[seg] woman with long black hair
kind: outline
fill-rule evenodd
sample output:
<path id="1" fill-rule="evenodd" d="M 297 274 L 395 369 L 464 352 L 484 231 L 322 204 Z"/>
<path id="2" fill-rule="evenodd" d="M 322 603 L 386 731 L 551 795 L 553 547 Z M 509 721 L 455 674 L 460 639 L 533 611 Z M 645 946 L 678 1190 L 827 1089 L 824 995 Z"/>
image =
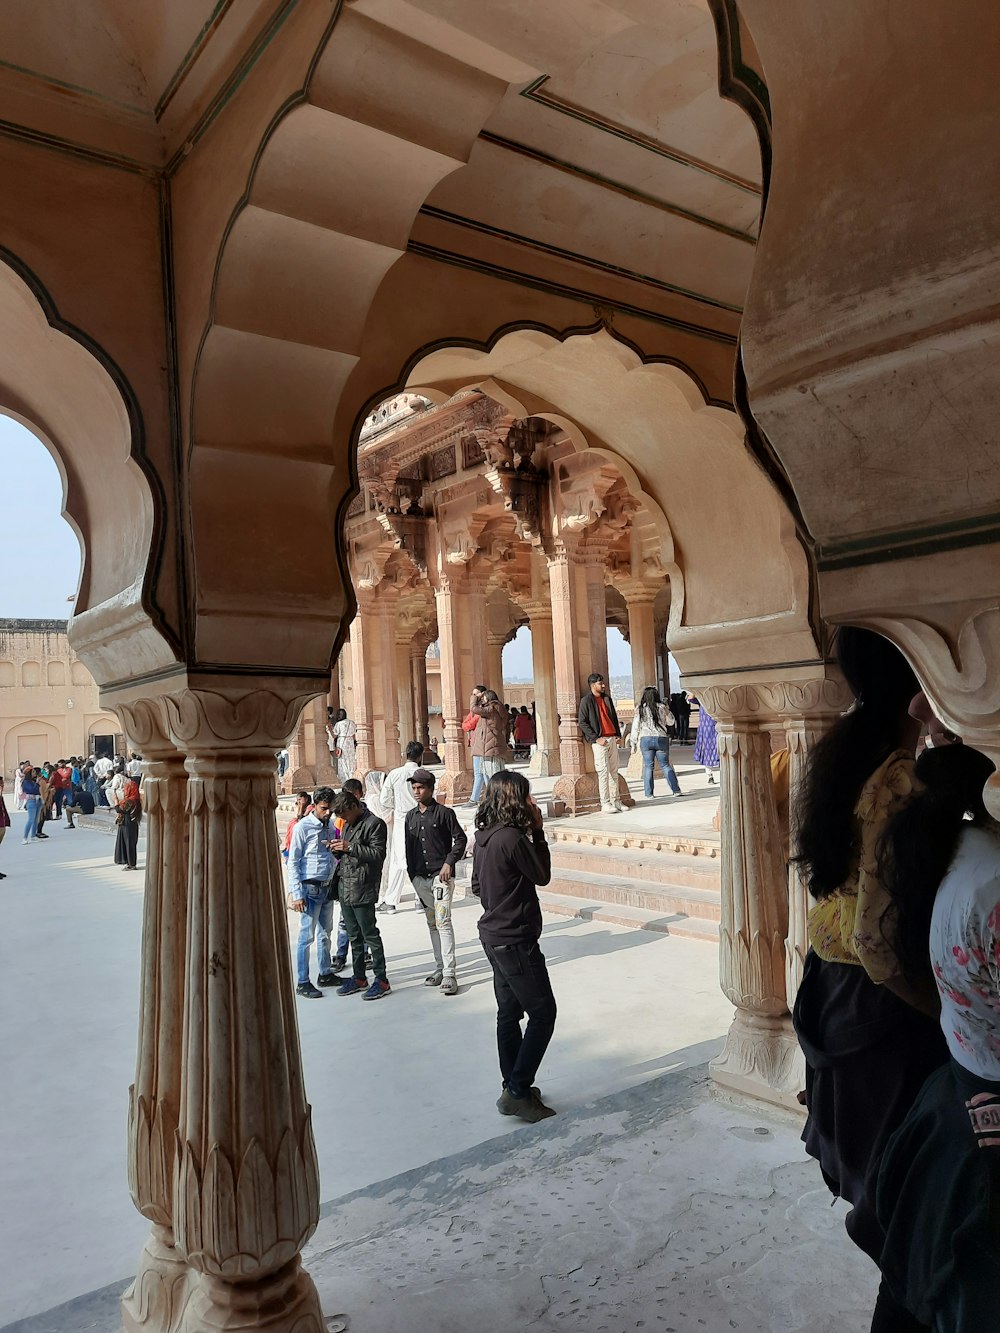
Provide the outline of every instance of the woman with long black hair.
<path id="1" fill-rule="evenodd" d="M 990 759 L 962 744 L 924 751 L 915 768 L 920 789 L 915 799 L 892 820 L 879 854 L 882 877 L 892 898 L 891 927 L 901 968 L 915 984 L 931 970 L 940 996 L 941 1025 L 951 1059 L 929 1077 L 902 1125 L 889 1140 L 879 1168 L 877 1214 L 887 1236 L 880 1258 L 885 1280 L 897 1302 L 937 1333 L 984 1333 L 1000 1323 L 1000 828 L 985 809 L 982 790 L 994 767 Z"/>
<path id="2" fill-rule="evenodd" d="M 654 796 L 654 762 L 658 762 L 672 794 L 677 797 L 682 794 L 675 771 L 670 761 L 670 730 L 675 724 L 674 715 L 662 701 L 658 691 L 653 685 L 644 689 L 633 717 L 628 739 L 631 749 L 640 751 L 643 762 L 643 774 L 644 794 L 648 799 Z"/>
<path id="3" fill-rule="evenodd" d="M 533 1123 L 556 1113 L 543 1102 L 534 1080 L 554 1030 L 557 1009 L 544 958 L 538 944 L 543 925 L 536 887 L 550 882 L 551 858 L 543 830 L 541 812 L 532 797 L 527 779 L 517 771 L 501 770 L 490 778 L 476 813 L 472 888 L 484 907 L 478 926 L 481 942 L 492 967 L 497 1005 L 497 1038 L 502 1087 L 497 1110 Z M 521 1021 L 526 1013 L 529 1022 L 522 1034 Z"/>
<path id="4" fill-rule="evenodd" d="M 914 797 L 914 753 L 921 725 L 907 711 L 920 686 L 902 654 L 887 640 L 870 631 L 845 626 L 838 633 L 837 652 L 841 670 L 857 701 L 813 749 L 797 810 L 798 859 L 815 904 L 809 915 L 810 948 L 793 1014 L 794 1026 L 806 1059 L 807 1124 L 802 1135 L 808 1152 L 818 1160 L 829 1188 L 854 1206 L 845 1221 L 850 1237 L 878 1263 L 885 1238 L 874 1210 L 878 1162 L 887 1139 L 903 1120 L 928 1074 L 943 1062 L 947 1054 L 936 1018 L 937 1001 L 929 968 L 925 977 L 907 978 L 895 953 L 891 924 L 883 921 L 891 902 L 879 875 L 877 845 L 892 816 Z M 872 1324 L 873 1333 L 907 1333 L 921 1328 L 882 1285 Z"/>

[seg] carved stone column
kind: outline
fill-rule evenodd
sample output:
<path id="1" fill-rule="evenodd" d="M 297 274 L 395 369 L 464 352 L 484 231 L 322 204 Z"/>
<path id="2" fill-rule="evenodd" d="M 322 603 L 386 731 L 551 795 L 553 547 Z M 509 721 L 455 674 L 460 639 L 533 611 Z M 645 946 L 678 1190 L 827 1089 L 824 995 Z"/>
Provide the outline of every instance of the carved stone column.
<path id="1" fill-rule="evenodd" d="M 286 741 L 308 696 L 325 690 L 323 678 L 270 680 L 254 689 L 248 681 L 227 677 L 158 697 L 131 697 L 125 690 L 115 702 L 133 739 L 150 759 L 145 791 L 150 821 L 143 949 L 143 985 L 136 1081 L 130 1097 L 129 1178 L 134 1201 L 155 1225 L 135 1282 L 123 1300 L 123 1327 L 145 1333 L 207 1333 L 250 1329 L 282 1333 L 322 1333 L 325 1327 L 315 1286 L 301 1267 L 300 1251 L 318 1221 L 318 1171 L 302 1077 L 274 809 L 273 753 Z"/>
<path id="2" fill-rule="evenodd" d="M 341 691 L 340 662 L 339 658 L 333 665 L 331 672 L 330 685 L 327 697 L 327 705 L 336 712 L 341 706 Z"/>
<path id="3" fill-rule="evenodd" d="M 737 1008 L 724 1051 L 711 1065 L 713 1077 L 724 1086 L 794 1107 L 798 1090 L 803 1087 L 804 1069 L 788 1010 L 801 974 L 801 961 L 806 950 L 805 918 L 808 909 L 803 886 L 796 880 L 790 885 L 784 856 L 785 832 L 779 825 L 770 767 L 771 729 L 785 730 L 792 755 L 791 802 L 807 748 L 849 702 L 849 693 L 827 667 L 820 677 L 724 686 L 690 683 L 710 713 L 717 718 L 721 772 L 721 810 L 723 911 L 720 933 L 720 976 L 722 988 Z"/>
<path id="4" fill-rule="evenodd" d="M 532 603 L 525 606 L 528 613 L 532 639 L 532 660 L 535 703 L 536 745 L 528 770 L 529 776 L 556 776 L 562 771 L 560 766 L 552 606 L 546 603 Z"/>
<path id="5" fill-rule="evenodd" d="M 411 679 L 415 718 L 415 736 L 425 747 L 429 748 L 428 692 L 426 666 L 426 658 L 427 644 L 421 639 L 414 639 L 411 643 L 409 665 Z"/>
<path id="6" fill-rule="evenodd" d="M 401 751 L 405 752 L 405 745 L 418 738 L 415 716 L 413 684 L 410 653 L 411 649 L 410 638 L 395 642 L 395 678 L 397 690 L 399 741 Z"/>
<path id="7" fill-rule="evenodd" d="M 188 897 L 188 826 L 185 811 L 187 776 L 183 757 L 163 731 L 161 713 L 156 705 L 142 701 L 119 709 L 130 745 L 144 755 L 146 763 L 143 791 L 147 838 L 137 1063 L 135 1081 L 129 1092 L 128 1143 L 128 1181 L 135 1208 L 154 1224 L 139 1261 L 135 1280 L 122 1299 L 122 1326 L 125 1333 L 154 1329 L 159 1333 L 173 1333 L 186 1305 L 194 1275 L 174 1245 L 174 1182 L 182 1074 L 182 1032 L 186 967 L 185 950 Z"/>
<path id="8" fill-rule="evenodd" d="M 624 588 L 627 610 L 633 686 L 632 697 L 637 708 L 643 689 L 650 685 L 657 685 L 657 657 L 653 609 L 656 593 L 656 588 Z M 642 778 L 642 755 L 638 749 L 631 755 L 627 768 L 627 776 L 635 778 Z"/>
<path id="9" fill-rule="evenodd" d="M 607 634 L 607 606 L 605 576 L 608 552 L 604 546 L 595 545 L 592 541 L 587 543 L 582 552 L 582 566 L 584 574 L 586 595 L 586 619 L 588 635 L 590 642 L 590 671 L 599 672 L 609 681 Z"/>
<path id="10" fill-rule="evenodd" d="M 761 697 L 756 685 L 698 688 L 698 696 L 717 720 L 721 770 L 722 912 L 720 931 L 720 982 L 724 992 L 737 1009 L 723 1052 L 710 1064 L 713 1077 L 723 1086 L 791 1106 L 803 1082 L 802 1057 L 790 1025 L 785 986 L 785 945 L 788 923 L 787 883 L 782 843 L 771 782 L 769 733 L 761 712 Z"/>
<path id="11" fill-rule="evenodd" d="M 441 659 L 442 717 L 445 773 L 439 778 L 436 788 L 437 799 L 454 804 L 468 800 L 472 790 L 471 762 L 466 736 L 461 727 L 473 686 L 485 681 L 485 596 L 482 581 L 470 576 L 467 570 L 461 567 L 440 574 L 435 590 Z"/>
<path id="12" fill-rule="evenodd" d="M 371 591 L 358 589 L 357 594 L 358 611 L 350 629 L 350 643 L 352 658 L 352 673 L 354 720 L 356 727 L 356 761 L 355 774 L 363 783 L 368 772 L 376 769 L 375 738 L 373 716 L 373 681 L 371 667 L 371 637 L 374 632 L 373 597 Z"/>
<path id="13" fill-rule="evenodd" d="M 396 672 L 395 642 L 399 603 L 399 591 L 384 580 L 378 587 L 370 605 L 371 629 L 367 645 L 367 658 L 372 674 L 371 685 L 373 726 L 376 767 L 384 771 L 397 767 L 401 763 Z"/>
<path id="14" fill-rule="evenodd" d="M 579 703 L 586 674 L 582 667 L 580 645 L 582 611 L 577 586 L 577 570 L 565 545 L 559 542 L 547 564 L 551 596 L 554 655 L 561 775 L 554 788 L 554 798 L 564 803 L 569 813 L 575 815 L 595 812 L 600 806 L 596 776 L 588 748 L 584 743 L 577 722 Z"/>
<path id="15" fill-rule="evenodd" d="M 188 690 L 162 700 L 171 737 L 187 753 L 190 893 L 187 928 L 181 1090 L 174 1185 L 175 1247 L 197 1274 L 180 1326 L 182 1333 L 218 1329 L 266 1329 L 278 1333 L 322 1333 L 324 1325 L 315 1286 L 301 1267 L 300 1252 L 318 1222 L 318 1167 L 302 1076 L 269 758 L 290 730 L 301 700 L 292 694 L 296 682 L 282 682 L 280 689 L 247 690 L 245 686 Z"/>
<path id="16" fill-rule="evenodd" d="M 485 682 L 502 700 L 504 696 L 503 685 L 503 675 L 502 652 L 507 637 L 491 631 L 486 634 L 486 655 Z"/>

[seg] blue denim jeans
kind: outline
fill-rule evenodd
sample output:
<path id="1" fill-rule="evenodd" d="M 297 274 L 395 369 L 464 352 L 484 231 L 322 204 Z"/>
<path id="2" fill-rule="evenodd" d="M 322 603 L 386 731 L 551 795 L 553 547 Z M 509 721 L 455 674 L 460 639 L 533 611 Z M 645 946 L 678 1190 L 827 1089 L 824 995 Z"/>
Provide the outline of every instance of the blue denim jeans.
<path id="1" fill-rule="evenodd" d="M 26 818 L 24 840 L 29 841 L 36 840 L 41 801 L 39 796 L 27 796 L 26 801 Z"/>
<path id="2" fill-rule="evenodd" d="M 673 794 L 680 794 L 679 781 L 669 759 L 669 738 L 665 736 L 645 736 L 640 738 L 640 747 L 643 763 L 643 777 L 644 793 L 646 797 L 652 797 L 654 793 L 654 759 L 658 762 Z"/>
<path id="3" fill-rule="evenodd" d="M 482 789 L 485 784 L 485 778 L 483 774 L 482 767 L 483 762 L 481 757 L 473 755 L 472 758 L 473 765 L 474 783 L 470 799 L 474 803 L 480 799 Z"/>
<path id="4" fill-rule="evenodd" d="M 335 904 L 335 898 L 326 896 L 326 888 L 314 890 L 312 885 L 303 885 L 305 908 L 300 917 L 300 928 L 297 946 L 297 982 L 301 985 L 310 982 L 310 952 L 314 935 L 318 935 L 318 970 L 320 974 L 331 971 L 331 957 L 330 944 Z M 308 896 L 316 890 L 317 896 Z"/>

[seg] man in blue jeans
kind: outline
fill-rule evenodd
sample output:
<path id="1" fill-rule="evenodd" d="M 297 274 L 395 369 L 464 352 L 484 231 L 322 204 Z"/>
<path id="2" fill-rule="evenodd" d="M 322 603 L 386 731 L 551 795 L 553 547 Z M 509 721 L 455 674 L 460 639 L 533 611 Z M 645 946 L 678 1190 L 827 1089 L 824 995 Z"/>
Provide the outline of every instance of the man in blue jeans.
<path id="1" fill-rule="evenodd" d="M 334 832 L 329 825 L 335 792 L 330 788 L 324 787 L 315 790 L 312 811 L 297 821 L 293 830 L 288 858 L 288 901 L 290 909 L 302 914 L 297 949 L 297 994 L 305 998 L 322 998 L 323 992 L 310 981 L 310 956 L 313 939 L 318 933 L 317 947 L 319 974 L 317 978 L 319 986 L 340 985 L 343 979 L 332 970 L 330 943 L 334 912 L 333 879 L 337 864 L 331 849 Z"/>

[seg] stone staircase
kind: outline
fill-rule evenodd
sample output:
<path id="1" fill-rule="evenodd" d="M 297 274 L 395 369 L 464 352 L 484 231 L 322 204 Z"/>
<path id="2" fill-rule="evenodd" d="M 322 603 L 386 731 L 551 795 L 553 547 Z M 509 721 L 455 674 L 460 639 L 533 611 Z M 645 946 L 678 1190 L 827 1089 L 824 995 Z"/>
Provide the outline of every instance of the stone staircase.
<path id="1" fill-rule="evenodd" d="M 721 908 L 720 845 L 718 835 L 709 830 L 674 834 L 630 833 L 578 828 L 570 824 L 548 826 L 553 866 L 553 879 L 538 895 L 545 911 L 718 943 Z"/>

